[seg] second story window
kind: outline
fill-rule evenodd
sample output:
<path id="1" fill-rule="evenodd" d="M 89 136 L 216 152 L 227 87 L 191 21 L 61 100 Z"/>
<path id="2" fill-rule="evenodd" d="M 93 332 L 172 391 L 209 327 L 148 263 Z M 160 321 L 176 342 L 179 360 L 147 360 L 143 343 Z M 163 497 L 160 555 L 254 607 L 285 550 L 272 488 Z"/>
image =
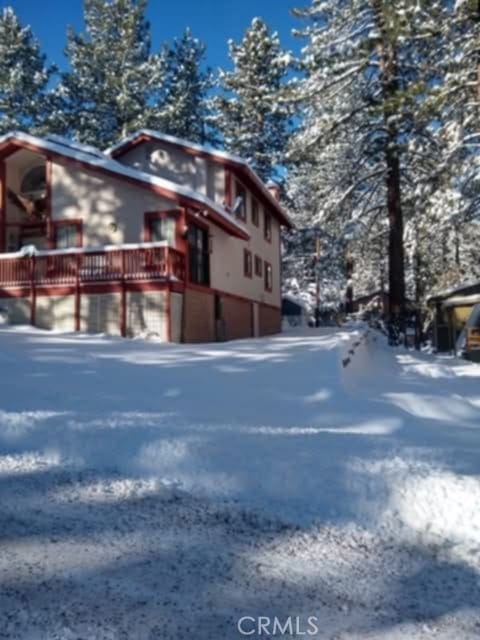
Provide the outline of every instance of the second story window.
<path id="1" fill-rule="evenodd" d="M 263 271 L 263 262 L 260 256 L 256 255 L 255 256 L 255 275 L 259 277 L 262 277 Z"/>
<path id="2" fill-rule="evenodd" d="M 242 185 L 238 181 L 235 184 L 235 199 L 234 203 L 233 208 L 234 213 L 242 220 L 246 220 L 246 192 Z"/>
<path id="3" fill-rule="evenodd" d="M 208 230 L 195 224 L 190 224 L 188 230 L 188 255 L 189 277 L 190 282 L 201 285 L 209 286 L 210 282 L 210 268 L 209 239 Z"/>
<path id="4" fill-rule="evenodd" d="M 244 273 L 245 277 L 252 278 L 252 254 L 248 249 L 244 249 Z"/>
<path id="5" fill-rule="evenodd" d="M 254 198 L 252 198 L 251 205 L 251 209 L 252 223 L 253 225 L 258 227 L 259 225 L 259 206 L 258 201 Z"/>
<path id="6" fill-rule="evenodd" d="M 172 218 L 164 216 L 165 217 L 155 217 L 153 216 L 148 218 L 148 237 L 145 239 L 150 242 L 167 242 L 169 246 L 175 247 L 175 231 L 176 221 Z"/>
<path id="7" fill-rule="evenodd" d="M 271 263 L 265 262 L 264 275 L 264 286 L 266 291 L 271 292 L 273 288 L 272 269 Z"/>
<path id="8" fill-rule="evenodd" d="M 271 242 L 272 238 L 272 221 L 271 214 L 265 211 L 264 214 L 264 238 L 269 242 Z"/>
<path id="9" fill-rule="evenodd" d="M 82 243 L 81 236 L 82 236 L 81 229 L 81 223 L 77 222 L 65 222 L 58 223 L 54 223 L 54 241 L 56 249 L 63 249 L 80 247 Z"/>

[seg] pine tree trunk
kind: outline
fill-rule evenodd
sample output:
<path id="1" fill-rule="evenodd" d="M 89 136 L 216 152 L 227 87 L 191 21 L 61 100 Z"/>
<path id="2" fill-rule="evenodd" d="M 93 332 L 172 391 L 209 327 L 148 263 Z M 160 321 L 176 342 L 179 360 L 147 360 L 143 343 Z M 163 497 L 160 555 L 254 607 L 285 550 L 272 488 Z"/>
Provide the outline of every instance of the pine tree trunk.
<path id="1" fill-rule="evenodd" d="M 394 149 L 389 148 L 386 152 L 387 180 L 387 204 L 389 224 L 389 285 L 390 315 L 401 317 L 405 310 L 405 286 L 404 263 L 404 246 L 403 237 L 404 233 L 403 220 L 403 213 L 401 205 L 401 186 L 400 163 L 398 155 Z"/>
<path id="2" fill-rule="evenodd" d="M 480 51 L 477 55 L 477 77 L 476 88 L 477 110 L 477 114 L 480 114 Z M 476 21 L 478 25 L 480 22 L 480 0 L 477 0 Z"/>
<path id="3" fill-rule="evenodd" d="M 391 117 L 397 115 L 398 94 L 399 90 L 396 47 L 391 35 L 385 25 L 383 0 L 371 0 L 376 15 L 381 35 L 381 41 L 377 47 L 380 70 L 380 78 L 382 90 L 383 113 L 386 132 L 385 141 L 385 159 L 387 174 L 386 180 L 387 194 L 387 209 L 389 225 L 388 259 L 389 267 L 389 312 L 390 320 L 403 319 L 405 309 L 404 235 L 404 230 L 401 197 L 401 171 L 398 147 L 398 134 L 397 127 Z"/>

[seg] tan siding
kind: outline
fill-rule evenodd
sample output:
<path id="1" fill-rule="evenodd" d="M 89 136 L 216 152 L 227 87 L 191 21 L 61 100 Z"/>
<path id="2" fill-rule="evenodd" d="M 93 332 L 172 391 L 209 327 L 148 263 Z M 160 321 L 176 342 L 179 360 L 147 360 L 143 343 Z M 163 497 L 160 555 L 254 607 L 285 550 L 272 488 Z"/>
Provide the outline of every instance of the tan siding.
<path id="1" fill-rule="evenodd" d="M 260 333 L 260 327 L 259 308 L 259 304 L 255 302 L 254 304 L 253 302 L 253 327 L 254 335 L 255 337 L 259 337 Z"/>
<path id="2" fill-rule="evenodd" d="M 260 304 L 259 315 L 259 325 L 260 335 L 269 335 L 281 332 L 281 313 L 280 309 L 275 309 Z"/>
<path id="3" fill-rule="evenodd" d="M 252 303 L 224 296 L 222 298 L 222 308 L 225 330 L 225 339 L 229 340 L 252 337 Z"/>
<path id="4" fill-rule="evenodd" d="M 188 288 L 185 290 L 184 309 L 184 338 L 185 342 L 210 342 L 215 341 L 216 333 L 215 329 L 214 308 L 214 295 L 210 293 Z"/>
<path id="5" fill-rule="evenodd" d="M 173 292 L 170 294 L 171 334 L 171 342 L 181 342 L 182 338 L 183 307 L 183 301 L 184 297 L 182 294 Z"/>
<path id="6" fill-rule="evenodd" d="M 143 227 L 144 213 L 148 211 L 167 210 L 176 207 L 174 202 L 156 195 L 136 186 L 130 185 L 124 181 L 97 174 L 74 167 L 53 163 L 52 208 L 52 219 L 59 220 L 83 218 L 83 238 L 84 246 L 97 246 L 130 242 L 135 243 L 143 240 Z"/>

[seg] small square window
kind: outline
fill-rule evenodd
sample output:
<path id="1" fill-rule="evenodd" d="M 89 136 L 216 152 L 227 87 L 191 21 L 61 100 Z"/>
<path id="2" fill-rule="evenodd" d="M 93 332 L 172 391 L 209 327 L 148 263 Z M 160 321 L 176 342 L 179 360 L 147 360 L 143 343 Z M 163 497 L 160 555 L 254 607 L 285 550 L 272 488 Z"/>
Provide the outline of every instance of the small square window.
<path id="1" fill-rule="evenodd" d="M 70 224 L 59 224 L 55 225 L 55 247 L 58 249 L 63 249 L 79 247 L 81 243 L 79 239 L 80 237 L 79 226 L 75 223 Z"/>

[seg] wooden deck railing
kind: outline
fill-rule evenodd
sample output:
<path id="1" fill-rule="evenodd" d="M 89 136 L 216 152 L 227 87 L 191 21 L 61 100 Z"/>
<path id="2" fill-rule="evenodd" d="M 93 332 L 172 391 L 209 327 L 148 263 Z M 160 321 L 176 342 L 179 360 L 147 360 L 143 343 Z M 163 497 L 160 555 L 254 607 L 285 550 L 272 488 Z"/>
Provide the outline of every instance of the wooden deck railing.
<path id="1" fill-rule="evenodd" d="M 467 352 L 475 349 L 480 349 L 480 328 L 470 328 L 466 330 L 466 348 Z"/>
<path id="2" fill-rule="evenodd" d="M 174 278 L 183 281 L 185 273 L 185 259 L 183 254 L 169 247 L 157 246 L 158 247 L 124 248 L 109 250 L 64 252 L 42 252 L 38 255 L 22 257 L 10 257 L 0 258 L 0 288 L 37 285 L 64 285 L 82 283 L 168 279 Z"/>

